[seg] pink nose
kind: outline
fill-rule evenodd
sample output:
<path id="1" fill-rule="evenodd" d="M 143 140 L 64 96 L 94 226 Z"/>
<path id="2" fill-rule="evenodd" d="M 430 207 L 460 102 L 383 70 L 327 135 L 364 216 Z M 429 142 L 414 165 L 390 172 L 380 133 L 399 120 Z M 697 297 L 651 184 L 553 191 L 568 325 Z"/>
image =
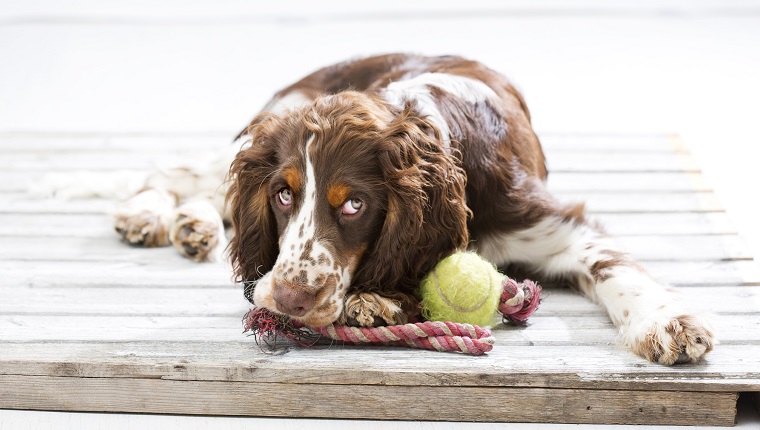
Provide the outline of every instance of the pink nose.
<path id="1" fill-rule="evenodd" d="M 299 317 L 304 315 L 314 307 L 315 303 L 315 295 L 299 288 L 287 287 L 278 283 L 274 287 L 273 296 L 279 311 L 294 317 Z"/>

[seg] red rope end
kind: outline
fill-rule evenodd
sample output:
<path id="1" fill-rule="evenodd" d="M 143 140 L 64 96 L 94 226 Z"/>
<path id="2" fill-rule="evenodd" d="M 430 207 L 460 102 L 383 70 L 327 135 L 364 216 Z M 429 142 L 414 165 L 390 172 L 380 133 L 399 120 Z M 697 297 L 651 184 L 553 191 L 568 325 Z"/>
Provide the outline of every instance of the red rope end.
<path id="1" fill-rule="evenodd" d="M 254 337 L 256 342 L 263 351 L 265 345 L 270 349 L 275 349 L 278 338 L 282 337 L 299 346 L 313 346 L 319 339 L 319 335 L 306 328 L 302 327 L 296 326 L 292 320 L 286 316 L 275 313 L 263 307 L 250 309 L 243 317 L 243 333 L 248 333 Z"/>
<path id="2" fill-rule="evenodd" d="M 529 317 L 537 310 L 540 303 L 540 297 L 542 289 L 540 285 L 530 280 L 526 280 L 519 284 L 511 278 L 507 278 L 502 282 L 503 290 L 498 309 L 499 313 L 501 313 L 505 322 L 509 322 L 519 325 L 524 325 Z"/>

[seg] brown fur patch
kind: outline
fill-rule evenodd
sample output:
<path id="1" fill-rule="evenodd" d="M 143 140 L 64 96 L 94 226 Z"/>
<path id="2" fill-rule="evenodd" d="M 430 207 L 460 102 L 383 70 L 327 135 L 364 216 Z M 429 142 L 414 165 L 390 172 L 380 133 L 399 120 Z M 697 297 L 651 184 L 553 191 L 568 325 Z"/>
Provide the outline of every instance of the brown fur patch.
<path id="1" fill-rule="evenodd" d="M 346 200 L 351 190 L 347 185 L 343 184 L 331 184 L 328 188 L 327 195 L 327 199 L 332 207 L 336 208 L 343 204 Z"/>
<path id="2" fill-rule="evenodd" d="M 590 268 L 591 274 L 596 282 L 603 282 L 610 278 L 613 275 L 609 269 L 619 266 L 624 265 L 626 261 L 614 257 L 606 260 L 601 260 L 594 262 Z"/>
<path id="3" fill-rule="evenodd" d="M 586 213 L 585 203 L 576 203 L 565 206 L 560 210 L 560 214 L 566 222 L 571 222 L 577 225 L 583 224 L 587 221 L 585 217 Z"/>
<path id="4" fill-rule="evenodd" d="M 616 267 L 621 266 L 631 267 L 637 270 L 644 272 L 644 269 L 627 254 L 619 251 L 607 249 L 600 251 L 600 254 L 608 257 L 608 258 L 596 261 L 590 266 L 590 273 L 596 282 L 603 282 L 610 278 L 613 274 L 611 270 Z"/>
<path id="5" fill-rule="evenodd" d="M 297 191 L 301 189 L 302 183 L 302 176 L 300 171 L 294 167 L 289 167 L 283 171 L 283 176 L 292 190 Z"/>

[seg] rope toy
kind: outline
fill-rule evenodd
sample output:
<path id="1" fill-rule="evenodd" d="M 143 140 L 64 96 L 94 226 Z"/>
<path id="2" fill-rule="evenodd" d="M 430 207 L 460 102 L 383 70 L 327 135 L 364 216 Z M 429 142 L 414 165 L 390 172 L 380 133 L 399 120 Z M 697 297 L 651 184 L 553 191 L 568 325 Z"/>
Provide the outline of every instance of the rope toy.
<path id="1" fill-rule="evenodd" d="M 405 346 L 431 350 L 457 352 L 475 355 L 482 355 L 492 350 L 495 341 L 490 330 L 476 325 L 452 322 L 432 321 L 370 328 L 364 327 L 354 327 L 335 324 L 326 327 L 310 328 L 301 325 L 285 316 L 277 314 L 265 308 L 255 308 L 246 313 L 243 319 L 244 333 L 249 333 L 254 336 L 259 347 L 275 348 L 278 337 L 282 337 L 297 345 L 308 347 L 313 346 L 322 337 L 351 344 L 381 344 Z M 497 308 L 504 322 L 523 325 L 536 310 L 540 302 L 541 286 L 529 280 L 519 283 L 509 278 L 504 278 L 501 283 L 502 291 Z"/>

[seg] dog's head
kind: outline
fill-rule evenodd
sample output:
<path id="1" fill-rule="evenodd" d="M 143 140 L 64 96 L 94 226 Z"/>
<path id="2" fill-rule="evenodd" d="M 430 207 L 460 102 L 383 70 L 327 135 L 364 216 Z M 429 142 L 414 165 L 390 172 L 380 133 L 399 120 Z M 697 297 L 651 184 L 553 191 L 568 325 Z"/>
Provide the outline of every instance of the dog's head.
<path id="1" fill-rule="evenodd" d="M 230 253 L 236 280 L 244 282 L 246 297 L 255 304 L 292 317 L 309 326 L 323 326 L 336 320 L 342 312 L 344 296 L 349 289 L 411 292 L 418 282 L 442 257 L 467 244 L 467 209 L 464 197 L 465 177 L 457 162 L 456 151 L 450 153 L 441 143 L 437 132 L 422 118 L 415 116 L 409 106 L 397 109 L 378 99 L 357 91 L 319 98 L 309 105 L 279 115 L 263 113 L 253 121 L 246 131 L 252 144 L 239 152 L 231 167 L 228 199 L 231 209 L 234 236 L 230 243 Z"/>

